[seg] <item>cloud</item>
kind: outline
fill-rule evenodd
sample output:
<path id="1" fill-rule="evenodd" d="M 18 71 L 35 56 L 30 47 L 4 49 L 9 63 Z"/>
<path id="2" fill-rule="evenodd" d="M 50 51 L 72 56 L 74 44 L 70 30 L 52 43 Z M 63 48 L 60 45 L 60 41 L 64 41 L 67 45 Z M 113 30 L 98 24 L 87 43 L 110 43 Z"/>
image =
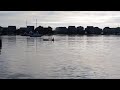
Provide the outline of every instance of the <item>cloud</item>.
<path id="1" fill-rule="evenodd" d="M 0 24 L 1 26 L 16 25 L 17 27 L 26 26 L 26 19 L 28 23 L 28 25 L 35 25 L 35 21 L 37 18 L 38 24 L 38 25 L 49 26 L 57 27 L 58 26 L 67 26 L 72 25 L 79 26 L 77 25 L 81 26 L 85 26 L 92 25 L 102 27 L 109 26 L 113 27 L 117 26 L 120 22 L 120 11 L 0 11 Z"/>

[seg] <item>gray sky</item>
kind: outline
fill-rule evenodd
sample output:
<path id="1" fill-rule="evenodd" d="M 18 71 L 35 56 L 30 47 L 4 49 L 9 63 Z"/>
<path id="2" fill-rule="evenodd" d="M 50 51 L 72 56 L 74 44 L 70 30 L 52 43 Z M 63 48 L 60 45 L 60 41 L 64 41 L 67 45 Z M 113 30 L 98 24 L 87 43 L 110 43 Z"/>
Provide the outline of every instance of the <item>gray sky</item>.
<path id="1" fill-rule="evenodd" d="M 45 27 L 50 26 L 54 28 L 58 26 L 66 26 L 66 27 L 70 25 L 79 26 L 84 26 L 84 27 L 92 25 L 94 26 L 98 26 L 98 27 L 102 28 L 106 26 L 112 27 L 116 27 L 120 26 L 120 11 L 0 11 L 0 26 L 5 26 L 14 25 L 18 27 L 18 28 L 21 27 L 25 27 L 26 25 L 26 19 L 28 24 L 29 25 L 33 25 L 35 26 L 36 21 L 35 21 L 37 18 L 38 26 L 40 25 Z"/>

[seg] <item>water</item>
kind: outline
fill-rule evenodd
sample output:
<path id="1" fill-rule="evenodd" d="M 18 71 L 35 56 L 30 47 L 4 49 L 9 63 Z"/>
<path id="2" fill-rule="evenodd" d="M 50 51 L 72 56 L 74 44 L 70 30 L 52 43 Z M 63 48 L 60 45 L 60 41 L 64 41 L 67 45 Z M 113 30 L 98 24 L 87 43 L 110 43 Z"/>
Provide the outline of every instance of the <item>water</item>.
<path id="1" fill-rule="evenodd" d="M 104 36 L 100 35 L 101 36 L 52 36 L 55 40 L 54 42 L 50 41 L 42 41 L 42 38 L 50 38 L 50 36 L 37 37 L 15 36 L 1 36 L 1 40 L 2 44 L 0 52 L 0 78 L 3 79 L 103 79 L 120 78 L 120 36 L 116 36 L 112 35 L 108 36 Z"/>

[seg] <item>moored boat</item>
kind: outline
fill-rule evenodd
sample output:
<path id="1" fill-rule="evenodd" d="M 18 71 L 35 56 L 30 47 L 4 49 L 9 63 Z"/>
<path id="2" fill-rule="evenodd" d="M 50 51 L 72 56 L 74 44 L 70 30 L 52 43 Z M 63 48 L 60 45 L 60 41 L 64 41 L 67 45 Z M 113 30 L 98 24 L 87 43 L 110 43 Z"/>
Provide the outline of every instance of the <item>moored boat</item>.
<path id="1" fill-rule="evenodd" d="M 43 39 L 43 41 L 54 41 L 54 38 L 50 39 Z"/>
<path id="2" fill-rule="evenodd" d="M 41 37 L 43 35 L 38 33 L 40 32 L 34 32 L 36 33 L 32 33 L 31 32 L 30 37 Z"/>
<path id="3" fill-rule="evenodd" d="M 43 35 L 39 34 L 34 34 L 30 35 L 30 37 L 41 37 Z"/>

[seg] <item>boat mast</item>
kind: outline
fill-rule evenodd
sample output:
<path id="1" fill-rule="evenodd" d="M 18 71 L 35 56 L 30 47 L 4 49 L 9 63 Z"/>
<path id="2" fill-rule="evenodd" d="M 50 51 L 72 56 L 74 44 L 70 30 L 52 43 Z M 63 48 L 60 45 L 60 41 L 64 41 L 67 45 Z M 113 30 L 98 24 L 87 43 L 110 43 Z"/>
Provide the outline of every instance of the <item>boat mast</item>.
<path id="1" fill-rule="evenodd" d="M 37 27 L 37 18 L 36 20 L 36 29 Z"/>
<path id="2" fill-rule="evenodd" d="M 26 21 L 26 28 L 27 26 L 27 19 Z"/>

